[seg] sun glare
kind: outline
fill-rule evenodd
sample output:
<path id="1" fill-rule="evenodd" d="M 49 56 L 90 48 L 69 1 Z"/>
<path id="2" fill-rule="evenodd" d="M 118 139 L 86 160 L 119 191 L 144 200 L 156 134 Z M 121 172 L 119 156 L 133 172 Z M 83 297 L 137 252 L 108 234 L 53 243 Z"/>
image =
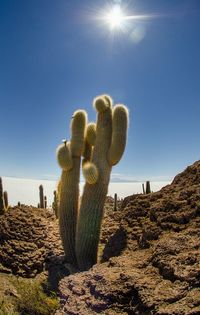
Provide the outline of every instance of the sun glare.
<path id="1" fill-rule="evenodd" d="M 116 35 L 121 33 L 129 35 L 129 37 L 133 42 L 138 43 L 143 39 L 146 33 L 146 29 L 144 21 L 151 19 L 161 17 L 157 14 L 138 14 L 134 11 L 130 14 L 127 6 L 121 4 L 119 0 L 115 4 L 111 5 L 111 3 L 107 3 L 104 8 L 100 9 L 95 9 L 92 17 L 103 25 L 110 28 L 110 33 L 113 39 Z"/>
<path id="2" fill-rule="evenodd" d="M 112 7 L 110 11 L 105 17 L 105 19 L 109 25 L 110 25 L 111 29 L 121 28 L 123 24 L 123 20 L 124 16 L 122 10 L 120 6 L 116 5 L 117 6 Z"/>

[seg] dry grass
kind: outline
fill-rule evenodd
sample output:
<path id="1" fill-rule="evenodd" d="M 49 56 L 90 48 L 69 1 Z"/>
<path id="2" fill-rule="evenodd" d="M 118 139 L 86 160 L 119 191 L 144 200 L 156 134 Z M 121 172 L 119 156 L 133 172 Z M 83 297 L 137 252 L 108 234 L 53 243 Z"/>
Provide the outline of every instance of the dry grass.
<path id="1" fill-rule="evenodd" d="M 59 301 L 55 293 L 49 291 L 47 283 L 42 278 L 36 279 L 27 279 L 11 277 L 6 276 L 7 288 L 4 292 L 5 293 L 1 292 L 0 305 L 0 315 L 50 315 L 54 314 L 59 305 Z M 1 279 L 3 278 L 1 274 Z"/>

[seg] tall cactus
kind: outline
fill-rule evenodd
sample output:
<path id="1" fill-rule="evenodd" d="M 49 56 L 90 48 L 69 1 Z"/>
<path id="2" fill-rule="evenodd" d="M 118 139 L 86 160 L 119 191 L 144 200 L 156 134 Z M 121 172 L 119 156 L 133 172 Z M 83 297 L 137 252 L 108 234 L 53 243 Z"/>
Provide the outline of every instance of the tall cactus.
<path id="1" fill-rule="evenodd" d="M 108 188 L 112 166 L 118 163 L 124 151 L 125 146 L 128 121 L 128 112 L 126 107 L 122 105 L 116 105 L 113 109 L 111 97 L 106 96 L 96 97 L 94 101 L 94 107 L 96 108 L 97 112 L 96 137 L 90 162 L 90 170 L 96 177 L 96 181 L 90 183 L 91 174 L 88 178 L 86 174 L 89 173 L 89 165 L 87 165 L 88 172 L 84 175 L 84 171 L 85 165 L 83 165 L 83 172 L 86 182 L 80 208 L 79 219 L 77 224 L 76 247 L 76 252 L 78 264 L 80 270 L 86 270 L 88 269 L 97 262 L 98 245 L 99 241 L 104 206 Z"/>
<path id="2" fill-rule="evenodd" d="M 79 192 L 80 170 L 81 156 L 84 150 L 84 144 L 85 130 L 87 122 L 87 116 L 85 111 L 80 110 L 75 112 L 72 118 L 71 125 L 71 142 L 64 141 L 64 143 L 58 147 L 57 152 L 57 156 L 58 162 L 62 170 L 61 178 L 59 184 L 59 210 L 58 215 L 60 232 L 66 258 L 66 261 L 76 267 L 77 263 L 75 251 L 75 238 L 77 218 L 78 214 Z"/>
<path id="3" fill-rule="evenodd" d="M 3 188 L 2 179 L 0 176 L 0 215 L 4 214 L 4 208 L 3 193 Z"/>
<path id="4" fill-rule="evenodd" d="M 87 270 L 97 262 L 97 254 L 104 206 L 108 188 L 112 166 L 118 163 L 121 158 L 125 148 L 128 122 L 128 109 L 123 105 L 116 105 L 113 109 L 112 104 L 112 100 L 107 94 L 94 99 L 94 106 L 97 111 L 97 124 L 91 123 L 86 127 L 86 114 L 83 115 L 83 111 L 79 111 L 75 113 L 72 123 L 72 138 L 70 143 L 66 142 L 58 148 L 57 155 L 58 161 L 62 169 L 61 182 L 61 186 L 59 212 L 60 230 L 67 260 L 74 265 L 78 264 L 79 270 Z M 83 172 L 86 182 L 79 210 L 78 220 L 77 221 L 78 203 L 78 190 L 80 171 L 80 163 L 81 153 L 84 158 L 82 165 Z M 82 115 L 81 122 L 77 123 L 78 119 Z"/>

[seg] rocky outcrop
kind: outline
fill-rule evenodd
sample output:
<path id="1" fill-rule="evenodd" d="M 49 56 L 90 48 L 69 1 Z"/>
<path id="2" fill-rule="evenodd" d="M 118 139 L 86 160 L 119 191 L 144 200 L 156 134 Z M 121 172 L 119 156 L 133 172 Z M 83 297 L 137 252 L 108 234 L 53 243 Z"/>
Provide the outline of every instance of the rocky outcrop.
<path id="1" fill-rule="evenodd" d="M 57 222 L 54 215 L 49 210 L 25 206 L 10 208 L 4 215 L 0 217 L 0 272 L 10 272 L 25 277 L 32 277 L 44 270 L 46 262 L 52 257 L 63 253 L 58 230 Z"/>
<path id="2" fill-rule="evenodd" d="M 141 315 L 145 314 L 158 315 L 194 315 L 200 314 L 200 160 L 188 168 L 182 173 L 176 176 L 171 185 L 166 186 L 158 192 L 147 195 L 135 195 L 125 198 L 118 213 L 107 210 L 103 226 L 101 250 L 104 263 L 95 265 L 90 271 L 72 275 L 61 280 L 59 287 L 62 306 L 57 315 L 65 314 L 74 315 L 102 314 L 106 315 L 129 314 Z"/>

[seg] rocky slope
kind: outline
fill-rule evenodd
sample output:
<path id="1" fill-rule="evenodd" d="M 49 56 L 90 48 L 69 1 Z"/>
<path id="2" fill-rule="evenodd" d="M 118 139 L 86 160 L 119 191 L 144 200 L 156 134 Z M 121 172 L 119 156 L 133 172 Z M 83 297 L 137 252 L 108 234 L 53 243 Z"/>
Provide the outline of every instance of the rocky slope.
<path id="1" fill-rule="evenodd" d="M 33 277 L 44 270 L 45 264 L 52 256 L 63 254 L 61 243 L 59 235 L 57 222 L 54 215 L 49 210 L 25 206 L 15 207 L 8 210 L 4 215 L 0 217 L 0 272 L 10 273 L 26 277 Z"/>
<path id="2" fill-rule="evenodd" d="M 103 254 L 101 259 L 104 263 L 95 265 L 91 270 L 63 278 L 60 283 L 59 287 L 62 306 L 57 315 L 65 314 L 74 315 L 103 314 L 107 315 L 124 314 L 189 315 L 200 314 L 200 160 L 188 168 L 182 173 L 176 176 L 171 185 L 166 186 L 159 192 L 146 195 L 135 195 L 125 198 L 119 211 L 114 212 L 109 209 L 106 213 L 102 231 L 102 243 L 106 248 L 100 247 Z"/>

